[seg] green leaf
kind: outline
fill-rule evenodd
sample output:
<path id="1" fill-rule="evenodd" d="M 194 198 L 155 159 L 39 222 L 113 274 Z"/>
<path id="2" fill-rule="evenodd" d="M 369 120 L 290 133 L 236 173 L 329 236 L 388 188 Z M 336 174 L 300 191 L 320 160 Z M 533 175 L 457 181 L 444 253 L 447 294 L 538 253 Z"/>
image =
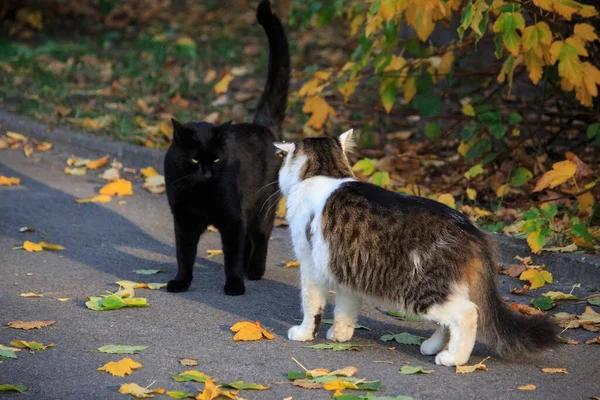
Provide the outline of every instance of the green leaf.
<path id="1" fill-rule="evenodd" d="M 139 346 L 117 345 L 105 345 L 98 348 L 97 351 L 104 353 L 113 354 L 136 354 L 146 349 L 150 346 Z"/>
<path id="2" fill-rule="evenodd" d="M 107 311 L 119 309 L 125 307 L 143 307 L 148 306 L 147 299 L 145 298 L 139 298 L 131 297 L 123 299 L 123 298 L 116 294 L 112 294 L 107 296 L 93 297 L 89 297 L 85 304 L 89 309 L 97 311 Z"/>
<path id="3" fill-rule="evenodd" d="M 409 322 L 422 322 L 426 321 L 425 319 L 419 316 L 410 315 L 403 312 L 387 311 L 387 314 L 398 319 Z"/>
<path id="4" fill-rule="evenodd" d="M 405 365 L 400 368 L 399 373 L 400 374 L 404 375 L 419 374 L 429 374 L 434 372 L 434 370 L 425 370 L 424 367 L 420 366 L 411 366 Z"/>
<path id="5" fill-rule="evenodd" d="M 577 296 L 571 293 L 566 293 L 558 291 L 550 291 L 545 293 L 541 295 L 548 297 L 554 301 L 565 300 L 578 300 Z"/>
<path id="6" fill-rule="evenodd" d="M 363 175 L 368 176 L 372 174 L 375 170 L 375 164 L 373 160 L 369 158 L 364 158 L 360 160 L 352 167 L 352 171 L 358 172 L 356 171 L 360 171 Z"/>
<path id="7" fill-rule="evenodd" d="M 515 171 L 511 181 L 511 185 L 514 187 L 520 187 L 524 185 L 529 181 L 532 179 L 533 175 L 531 171 L 526 168 L 522 167 L 518 167 Z"/>
<path id="8" fill-rule="evenodd" d="M 396 78 L 387 78 L 382 80 L 379 90 L 380 97 L 383 105 L 387 113 L 390 112 L 396 99 L 397 95 Z"/>
<path id="9" fill-rule="evenodd" d="M 589 304 L 597 306 L 600 306 L 600 297 L 592 297 L 594 298 L 589 298 L 587 301 Z"/>
<path id="10" fill-rule="evenodd" d="M 407 332 L 403 332 L 398 334 L 390 334 L 381 336 L 380 339 L 385 342 L 393 340 L 400 344 L 411 345 L 419 345 L 423 342 L 425 338 L 417 335 L 411 334 Z"/>
<path id="11" fill-rule="evenodd" d="M 521 8 L 520 4 L 514 3 L 508 3 L 510 4 L 505 4 L 497 8 L 497 11 L 502 13 L 511 12 L 518 12 L 522 9 Z"/>
<path id="12" fill-rule="evenodd" d="M 161 273 L 163 273 L 166 271 L 163 269 L 136 269 L 138 270 L 133 270 L 134 273 L 140 275 L 149 275 Z"/>
<path id="13" fill-rule="evenodd" d="M 482 165 L 483 164 L 476 164 L 467 171 L 464 175 L 467 179 L 471 179 L 483 173 L 484 171 Z"/>
<path id="14" fill-rule="evenodd" d="M 338 351 L 359 350 L 364 347 L 371 347 L 375 345 L 367 345 L 347 343 L 328 343 L 324 344 L 320 344 L 309 346 L 304 346 L 308 348 L 327 350 Z"/>
<path id="15" fill-rule="evenodd" d="M 592 139 L 598 136 L 598 134 L 600 131 L 600 124 L 599 122 L 595 122 L 597 123 L 590 124 L 587 129 L 587 135 L 588 139 Z"/>
<path id="16" fill-rule="evenodd" d="M 28 388 L 27 386 L 20 384 L 1 384 L 0 387 L 0 392 L 7 391 L 16 391 L 22 393 L 29 389 Z"/>
<path id="17" fill-rule="evenodd" d="M 372 175 L 370 182 L 376 185 L 381 187 L 385 187 L 389 186 L 390 182 L 390 176 L 388 172 L 377 172 Z"/>
<path id="18" fill-rule="evenodd" d="M 469 121 L 464 125 L 462 130 L 460 134 L 460 137 L 466 142 L 471 142 L 477 135 L 480 131 L 480 126 L 477 122 L 473 121 Z"/>
<path id="19" fill-rule="evenodd" d="M 179 391 L 168 391 L 170 392 L 166 392 L 166 395 L 172 398 L 178 399 L 191 398 L 195 398 L 195 394 L 189 392 Z"/>
<path id="20" fill-rule="evenodd" d="M 478 115 L 478 119 L 482 122 L 488 125 L 491 125 L 498 124 L 502 123 L 502 119 L 500 113 L 497 111 L 487 111 L 489 112 L 484 112 Z"/>
<path id="21" fill-rule="evenodd" d="M 505 136 L 506 132 L 506 128 L 503 124 L 499 123 L 500 124 L 494 124 L 490 126 L 490 133 L 497 139 L 501 139 Z"/>
<path id="22" fill-rule="evenodd" d="M 427 137 L 434 142 L 440 140 L 441 128 L 439 124 L 430 122 L 425 125 L 425 127 L 424 132 L 426 137 Z"/>
<path id="23" fill-rule="evenodd" d="M 491 141 L 487 138 L 483 138 L 475 143 L 467 152 L 465 159 L 467 160 L 479 158 L 484 154 L 491 150 Z"/>
<path id="24" fill-rule="evenodd" d="M 542 296 L 542 297 L 534 299 L 533 299 L 529 302 L 535 307 L 539 309 L 539 310 L 546 311 L 553 308 L 555 304 L 551 298 L 546 296 Z"/>
<path id="25" fill-rule="evenodd" d="M 306 374 L 305 372 L 293 371 L 288 371 L 287 375 L 287 379 L 290 380 L 302 379 L 306 378 Z"/>
<path id="26" fill-rule="evenodd" d="M 422 93 L 418 91 L 411 103 L 419 112 L 422 117 L 430 117 L 438 115 L 440 110 L 441 105 L 439 97 L 435 95 L 433 91 L 429 92 Z"/>
<path id="27" fill-rule="evenodd" d="M 470 2 L 463 10 L 461 17 L 461 21 L 459 26 L 457 30 L 459 37 L 460 42 L 462 43 L 463 35 L 464 37 L 464 32 L 468 29 L 471 24 L 473 20 L 474 14 L 474 10 L 473 6 Z"/>
<path id="28" fill-rule="evenodd" d="M 113 310 L 121 308 L 127 306 L 122 298 L 118 296 L 113 294 L 108 296 L 102 301 L 102 305 L 101 306 L 103 310 Z"/>
<path id="29" fill-rule="evenodd" d="M 358 324 L 356 324 L 354 328 L 356 329 L 371 330 L 371 329 L 365 326 Z M 333 319 L 323 319 L 322 322 L 324 324 L 332 325 L 333 323 Z"/>
<path id="30" fill-rule="evenodd" d="M 219 385 L 220 387 L 233 388 L 239 390 L 266 390 L 270 388 L 270 387 L 271 386 L 254 383 L 246 383 L 242 381 L 237 381 L 233 382 L 227 383 L 222 383 Z"/>
<path id="31" fill-rule="evenodd" d="M 525 26 L 525 20 L 520 12 L 503 12 L 498 18 L 494 24 L 493 31 L 497 33 L 501 33 L 503 43 L 512 55 L 517 56 L 519 53 L 521 36 L 517 33 L 517 29 L 523 30 Z"/>
<path id="32" fill-rule="evenodd" d="M 575 237 L 583 237 L 585 241 L 591 244 L 595 241 L 593 237 L 589 232 L 585 224 L 573 224 L 571 228 L 571 231 Z"/>
<path id="33" fill-rule="evenodd" d="M 363 390 L 376 391 L 380 390 L 382 384 L 380 380 L 375 380 L 377 381 L 368 381 L 358 382 L 356 383 L 358 390 Z"/>
<path id="34" fill-rule="evenodd" d="M 0 344 L 0 358 L 11 358 L 16 359 L 17 357 L 16 352 L 21 350 L 16 348 L 4 346 L 5 345 Z"/>
<path id="35" fill-rule="evenodd" d="M 177 375 L 172 375 L 173 380 L 177 382 L 191 382 L 191 381 L 195 382 L 204 383 L 207 381 L 213 381 L 215 379 L 198 371 L 192 370 L 188 370 L 190 371 L 185 371 Z"/>
<path id="36" fill-rule="evenodd" d="M 508 120 L 509 124 L 514 125 L 518 124 L 522 119 L 522 117 L 519 113 L 513 112 L 511 112 L 508 117 Z"/>

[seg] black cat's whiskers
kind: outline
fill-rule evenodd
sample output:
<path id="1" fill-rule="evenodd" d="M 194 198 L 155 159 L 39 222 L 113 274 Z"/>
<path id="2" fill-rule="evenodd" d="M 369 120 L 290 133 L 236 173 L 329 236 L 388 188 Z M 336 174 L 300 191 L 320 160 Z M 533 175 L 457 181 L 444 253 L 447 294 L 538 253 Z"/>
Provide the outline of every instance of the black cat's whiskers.
<path id="1" fill-rule="evenodd" d="M 272 197 L 276 195 L 281 194 L 280 191 L 275 191 L 277 192 L 272 193 L 265 201 L 261 207 L 258 214 L 260 215 L 261 214 L 264 207 Z"/>
<path id="2" fill-rule="evenodd" d="M 259 189 L 257 190 L 256 194 L 257 194 L 267 187 L 278 183 L 278 180 L 276 180 L 272 182 L 265 185 Z"/>
<path id="3" fill-rule="evenodd" d="M 279 201 L 283 198 L 283 194 L 279 193 L 281 192 L 276 192 L 276 194 L 280 194 L 280 195 L 274 203 L 268 208 L 263 220 L 266 220 L 267 216 L 269 216 L 271 210 L 275 210 L 273 209 L 278 205 Z"/>

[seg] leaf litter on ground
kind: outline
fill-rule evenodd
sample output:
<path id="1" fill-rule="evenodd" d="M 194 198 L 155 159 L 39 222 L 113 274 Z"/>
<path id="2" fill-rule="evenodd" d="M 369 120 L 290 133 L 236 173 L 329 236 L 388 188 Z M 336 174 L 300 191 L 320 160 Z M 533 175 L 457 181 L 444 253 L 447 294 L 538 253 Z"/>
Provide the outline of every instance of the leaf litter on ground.
<path id="1" fill-rule="evenodd" d="M 184 366 L 198 366 L 199 364 L 197 360 L 192 358 L 187 357 L 180 360 L 180 364 Z"/>
<path id="2" fill-rule="evenodd" d="M 0 358 L 11 358 L 16 359 L 17 357 L 16 352 L 18 352 L 22 350 L 20 348 L 5 346 L 1 344 L 0 345 Z"/>
<path id="3" fill-rule="evenodd" d="M 126 307 L 144 307 L 148 306 L 147 298 L 136 298 L 133 289 L 124 289 L 108 295 L 97 296 L 89 297 L 85 304 L 90 309 L 96 311 L 107 311 L 114 310 Z"/>
<path id="4" fill-rule="evenodd" d="M 133 270 L 134 273 L 140 275 L 151 275 L 156 274 L 163 273 L 166 271 L 163 269 L 136 269 L 138 270 Z"/>
<path id="5" fill-rule="evenodd" d="M 172 375 L 172 379 L 176 382 L 195 382 L 204 383 L 210 381 L 214 382 L 216 379 L 203 373 L 195 370 L 188 370 L 176 375 Z"/>
<path id="6" fill-rule="evenodd" d="M 43 241 L 37 243 L 29 241 L 25 241 L 22 246 L 18 246 L 13 248 L 13 250 L 17 250 L 22 249 L 26 250 L 28 252 L 40 252 L 44 250 L 60 251 L 66 249 L 62 245 L 47 243 Z"/>
<path id="7" fill-rule="evenodd" d="M 154 290 L 158 290 L 163 288 L 167 288 L 165 283 L 142 283 L 125 280 L 121 280 L 114 283 L 126 289 L 137 289 L 144 288 Z"/>

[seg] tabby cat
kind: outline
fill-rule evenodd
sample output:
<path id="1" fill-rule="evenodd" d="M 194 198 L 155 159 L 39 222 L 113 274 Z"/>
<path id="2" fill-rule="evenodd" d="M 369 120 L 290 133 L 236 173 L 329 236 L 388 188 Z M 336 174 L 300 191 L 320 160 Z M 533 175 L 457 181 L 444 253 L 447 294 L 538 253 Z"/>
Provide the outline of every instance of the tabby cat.
<path id="1" fill-rule="evenodd" d="M 166 154 L 164 167 L 168 200 L 174 219 L 178 271 L 176 277 L 168 283 L 167 289 L 171 292 L 187 291 L 191 283 L 199 238 L 211 223 L 220 231 L 225 261 L 225 294 L 230 295 L 241 295 L 245 293 L 244 274 L 250 279 L 259 279 L 264 275 L 268 243 L 274 220 L 274 204 L 278 196 L 277 173 L 282 161 L 271 151 L 273 142 L 281 139 L 281 128 L 286 108 L 290 74 L 290 63 L 288 43 L 281 21 L 272 12 L 268 0 L 263 0 L 257 8 L 257 20 L 264 29 L 269 41 L 269 66 L 266 84 L 252 123 L 216 125 L 204 122 L 193 122 L 182 124 L 173 119 L 174 138 Z"/>
<path id="2" fill-rule="evenodd" d="M 472 224 L 466 216 L 445 205 L 430 199 L 399 194 L 355 179 L 345 153 L 352 145 L 351 130 L 336 138 L 311 138 L 295 143 L 275 143 L 276 147 L 286 155 L 279 176 L 280 189 L 287 198 L 287 211 L 295 253 L 300 262 L 303 323 L 288 330 L 288 339 L 302 341 L 313 340 L 319 329 L 328 290 L 332 287 L 336 293 L 333 325 L 327 333 L 327 339 L 344 342 L 352 338 L 362 297 L 367 297 L 439 324 L 438 330 L 419 347 L 424 355 L 435 355 L 435 363 L 449 366 L 467 364 L 478 332 L 500 355 L 547 347 L 555 342 L 555 326 L 543 317 L 526 317 L 512 311 L 504 305 L 497 289 L 495 251 L 491 238 Z"/>

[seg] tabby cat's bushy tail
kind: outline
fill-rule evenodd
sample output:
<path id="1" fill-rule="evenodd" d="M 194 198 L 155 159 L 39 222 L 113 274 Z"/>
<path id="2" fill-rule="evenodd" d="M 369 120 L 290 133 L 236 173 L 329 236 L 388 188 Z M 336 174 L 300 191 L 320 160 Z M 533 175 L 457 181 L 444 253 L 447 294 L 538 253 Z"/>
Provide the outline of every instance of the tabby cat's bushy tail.
<path id="1" fill-rule="evenodd" d="M 479 327 L 485 341 L 502 356 L 511 356 L 521 353 L 526 353 L 553 346 L 558 343 L 556 336 L 558 332 L 557 325 L 550 321 L 547 316 L 526 316 L 510 309 L 500 297 L 496 281 L 497 272 L 494 254 L 484 254 L 480 281 L 477 288 L 472 288 L 477 293 L 475 301 L 479 309 Z"/>
<path id="2" fill-rule="evenodd" d="M 272 12 L 270 5 L 269 0 L 263 0 L 259 5 L 257 11 L 257 19 L 259 23 L 263 27 L 269 42 L 269 63 L 267 80 L 254 117 L 253 123 L 268 127 L 281 139 L 281 127 L 284 117 L 287 105 L 287 101 L 290 78 L 290 58 L 287 38 L 282 24 L 278 17 Z"/>

